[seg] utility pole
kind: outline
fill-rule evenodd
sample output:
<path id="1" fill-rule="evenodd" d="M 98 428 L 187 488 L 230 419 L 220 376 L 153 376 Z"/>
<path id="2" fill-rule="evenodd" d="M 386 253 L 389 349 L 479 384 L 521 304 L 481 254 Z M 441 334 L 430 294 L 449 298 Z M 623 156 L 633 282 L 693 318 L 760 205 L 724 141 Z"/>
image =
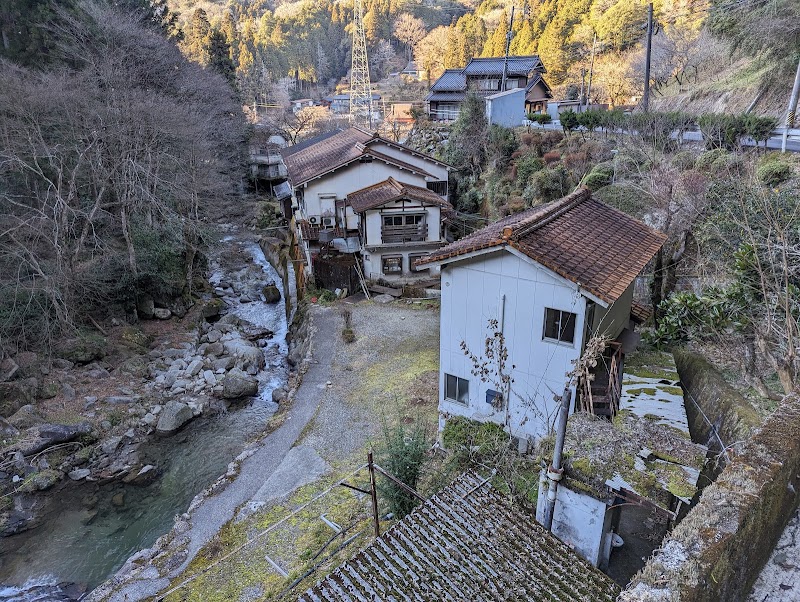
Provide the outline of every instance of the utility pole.
<path id="1" fill-rule="evenodd" d="M 355 0 L 354 11 L 350 92 L 350 116 L 353 123 L 366 126 L 372 130 L 372 118 L 373 112 L 368 60 L 367 54 L 365 30 L 363 20 L 363 0 Z"/>
<path id="2" fill-rule="evenodd" d="M 547 470 L 547 477 L 549 484 L 547 495 L 547 501 L 543 515 L 542 525 L 546 530 L 551 531 L 557 493 L 558 484 L 563 475 L 563 469 L 561 466 L 571 395 L 569 384 L 565 388 L 561 398 L 561 404 L 557 418 L 556 427 L 556 439 L 552 464 Z"/>
<path id="3" fill-rule="evenodd" d="M 799 60 L 792 91 L 790 97 L 785 123 L 784 132 L 783 132 L 781 149 L 782 153 L 786 152 L 788 134 L 788 130 L 794 127 L 794 123 L 798 104 L 798 96 L 800 96 L 800 62 Z"/>
<path id="4" fill-rule="evenodd" d="M 596 36 L 596 32 L 593 37 L 589 74 L 587 90 L 586 95 L 586 110 L 588 110 L 590 102 L 593 71 L 595 56 Z"/>
<path id="5" fill-rule="evenodd" d="M 646 47 L 646 60 L 644 82 L 644 93 L 642 101 L 642 108 L 645 113 L 649 111 L 650 85 L 650 78 L 651 56 L 653 29 L 653 3 L 651 2 L 648 6 L 647 38 Z"/>
<path id="6" fill-rule="evenodd" d="M 515 8 L 516 7 L 512 6 L 509 29 L 506 35 L 506 39 L 504 61 L 501 84 L 501 92 L 505 91 L 508 68 L 508 61 L 511 41 L 513 34 L 513 27 Z"/>

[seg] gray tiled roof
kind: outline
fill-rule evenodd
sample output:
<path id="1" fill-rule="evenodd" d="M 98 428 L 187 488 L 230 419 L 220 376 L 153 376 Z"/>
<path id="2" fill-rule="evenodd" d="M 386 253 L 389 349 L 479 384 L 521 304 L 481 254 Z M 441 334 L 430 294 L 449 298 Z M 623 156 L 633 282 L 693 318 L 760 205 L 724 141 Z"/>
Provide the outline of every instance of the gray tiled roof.
<path id="1" fill-rule="evenodd" d="M 466 473 L 423 504 L 350 560 L 300 597 L 299 602 L 451 601 L 488 602 L 510 601 L 595 602 L 613 602 L 619 590 L 616 584 L 540 526 L 529 512 L 509 505 L 508 500 L 474 473 Z"/>
<path id="2" fill-rule="evenodd" d="M 466 89 L 466 78 L 461 69 L 447 69 L 440 77 L 429 89 L 433 92 L 462 91 Z"/>
<path id="3" fill-rule="evenodd" d="M 498 76 L 502 75 L 504 61 L 504 57 L 491 57 L 487 58 L 473 58 L 463 70 L 464 74 L 470 76 L 497 75 Z M 545 70 L 538 56 L 533 55 L 531 56 L 513 56 L 508 58 L 508 75 L 527 75 L 534 70 Z"/>
<path id="4" fill-rule="evenodd" d="M 462 102 L 466 97 L 466 92 L 431 92 L 425 99 L 426 102 Z"/>

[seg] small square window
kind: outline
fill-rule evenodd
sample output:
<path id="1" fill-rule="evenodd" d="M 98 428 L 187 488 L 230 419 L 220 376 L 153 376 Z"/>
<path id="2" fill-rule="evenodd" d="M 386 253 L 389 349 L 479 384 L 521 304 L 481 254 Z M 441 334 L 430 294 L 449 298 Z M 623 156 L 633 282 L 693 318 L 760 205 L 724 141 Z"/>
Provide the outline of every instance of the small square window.
<path id="1" fill-rule="evenodd" d="M 382 268 L 383 274 L 387 275 L 402 274 L 402 255 L 390 255 L 382 257 Z"/>
<path id="2" fill-rule="evenodd" d="M 572 344 L 574 341 L 576 314 L 568 312 L 549 308 L 545 308 L 545 315 L 543 338 Z"/>
<path id="3" fill-rule="evenodd" d="M 420 259 L 428 256 L 428 253 L 420 253 L 416 254 L 409 254 L 409 272 L 422 272 L 430 270 L 428 266 L 421 266 L 419 267 L 415 266 L 415 262 Z"/>
<path id="4" fill-rule="evenodd" d="M 449 374 L 445 374 L 445 399 L 468 405 L 469 399 L 469 381 Z"/>

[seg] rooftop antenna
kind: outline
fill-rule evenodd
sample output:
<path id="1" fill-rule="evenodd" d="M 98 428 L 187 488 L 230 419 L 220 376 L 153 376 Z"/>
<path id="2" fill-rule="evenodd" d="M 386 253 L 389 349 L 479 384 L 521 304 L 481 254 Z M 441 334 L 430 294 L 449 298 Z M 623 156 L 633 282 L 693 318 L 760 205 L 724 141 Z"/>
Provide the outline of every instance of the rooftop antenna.
<path id="1" fill-rule="evenodd" d="M 358 125 L 367 126 L 371 131 L 373 112 L 365 31 L 363 20 L 363 0 L 355 0 L 354 5 L 351 76 L 350 89 L 350 116 L 353 123 Z"/>

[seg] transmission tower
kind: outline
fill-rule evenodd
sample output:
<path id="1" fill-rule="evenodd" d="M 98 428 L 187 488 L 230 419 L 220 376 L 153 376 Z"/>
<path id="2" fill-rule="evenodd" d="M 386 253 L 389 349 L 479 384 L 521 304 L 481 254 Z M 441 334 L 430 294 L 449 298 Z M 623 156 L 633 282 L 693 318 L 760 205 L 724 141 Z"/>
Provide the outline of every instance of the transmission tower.
<path id="1" fill-rule="evenodd" d="M 352 122 L 357 125 L 367 126 L 370 130 L 372 127 L 372 95 L 370 86 L 369 69 L 367 55 L 365 30 L 363 20 L 363 0 L 354 0 L 354 21 L 352 45 L 351 83 L 350 90 L 350 114 Z"/>

